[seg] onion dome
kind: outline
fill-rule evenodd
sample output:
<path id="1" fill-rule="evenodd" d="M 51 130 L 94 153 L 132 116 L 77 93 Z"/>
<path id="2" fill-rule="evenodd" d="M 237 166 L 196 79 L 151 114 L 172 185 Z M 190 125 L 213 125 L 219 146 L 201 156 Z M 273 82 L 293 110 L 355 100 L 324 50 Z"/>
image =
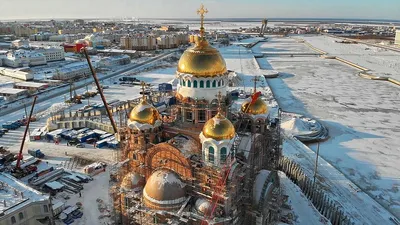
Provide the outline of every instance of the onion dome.
<path id="1" fill-rule="evenodd" d="M 266 103 L 261 98 L 257 98 L 257 100 L 253 103 L 251 105 L 250 102 L 252 101 L 250 100 L 249 100 L 243 103 L 241 107 L 241 111 L 244 113 L 246 113 L 256 115 L 261 114 L 265 114 L 268 112 L 268 108 Z M 250 104 L 250 106 L 248 105 Z"/>
<path id="2" fill-rule="evenodd" d="M 222 56 L 218 50 L 209 45 L 208 41 L 203 37 L 196 37 L 195 46 L 188 49 L 184 52 L 179 61 L 177 71 L 181 73 L 190 74 L 197 77 L 212 77 L 217 76 L 223 74 L 227 72 L 226 63 Z"/>
<path id="3" fill-rule="evenodd" d="M 154 172 L 149 178 L 147 182 L 143 191 L 144 202 L 147 207 L 162 210 L 169 210 L 180 209 L 181 205 L 186 199 L 185 194 L 186 196 L 185 188 L 184 190 L 185 184 L 181 180 L 178 174 L 172 171 L 163 169 Z"/>
<path id="4" fill-rule="evenodd" d="M 226 118 L 218 112 L 217 115 L 212 118 L 206 122 L 204 126 L 202 132 L 205 138 L 211 138 L 218 141 L 226 139 L 232 139 L 235 135 L 235 129 L 232 123 Z"/>
<path id="5" fill-rule="evenodd" d="M 145 182 L 144 177 L 143 178 L 140 174 L 133 172 L 129 173 L 123 178 L 121 185 L 121 188 L 128 190 L 136 189 L 140 187 L 143 187 Z"/>
<path id="6" fill-rule="evenodd" d="M 137 105 L 133 108 L 129 115 L 129 118 L 131 122 L 135 121 L 144 124 L 149 124 L 154 125 L 156 121 L 160 119 L 160 116 L 158 110 L 144 99 L 143 98 L 139 105 Z"/>
<path id="7" fill-rule="evenodd" d="M 207 200 L 203 198 L 200 198 L 196 200 L 195 204 L 195 208 L 198 213 L 202 215 L 206 215 L 209 211 L 210 209 L 211 211 L 212 207 L 211 203 Z"/>

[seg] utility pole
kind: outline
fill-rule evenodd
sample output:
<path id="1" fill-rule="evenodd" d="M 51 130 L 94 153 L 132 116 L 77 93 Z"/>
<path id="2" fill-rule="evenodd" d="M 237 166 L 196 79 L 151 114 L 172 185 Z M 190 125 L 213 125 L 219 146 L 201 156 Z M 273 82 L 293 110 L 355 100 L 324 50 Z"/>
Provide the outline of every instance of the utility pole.
<path id="1" fill-rule="evenodd" d="M 317 147 L 317 153 L 316 157 L 315 166 L 313 180 L 313 185 L 315 185 L 316 178 L 318 166 L 319 151 L 320 147 L 320 143 L 318 140 Z"/>

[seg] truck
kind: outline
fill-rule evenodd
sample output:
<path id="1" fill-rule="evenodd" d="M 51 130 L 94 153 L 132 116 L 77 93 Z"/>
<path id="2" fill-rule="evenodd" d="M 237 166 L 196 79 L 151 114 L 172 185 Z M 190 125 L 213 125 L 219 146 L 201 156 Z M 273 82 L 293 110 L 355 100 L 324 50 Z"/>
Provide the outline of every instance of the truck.
<path id="1" fill-rule="evenodd" d="M 37 158 L 43 158 L 45 157 L 45 153 L 44 155 L 40 150 L 41 149 L 36 149 L 38 150 L 28 150 L 28 154 Z"/>

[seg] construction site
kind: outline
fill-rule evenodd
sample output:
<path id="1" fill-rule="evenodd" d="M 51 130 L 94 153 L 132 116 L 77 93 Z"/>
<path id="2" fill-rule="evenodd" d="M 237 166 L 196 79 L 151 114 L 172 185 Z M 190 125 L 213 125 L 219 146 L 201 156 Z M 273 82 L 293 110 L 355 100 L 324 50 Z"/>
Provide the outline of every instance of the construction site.
<path id="1" fill-rule="evenodd" d="M 177 77 L 180 84 L 175 94 L 178 102 L 167 109 L 162 118 L 156 108 L 149 103 L 143 86 L 141 102 L 131 110 L 127 125 L 119 129 L 118 134 L 122 149 L 118 157 L 119 162 L 110 172 L 110 193 L 112 197 L 114 211 L 113 215 L 116 224 L 269 224 L 280 219 L 279 209 L 283 202 L 277 168 L 281 153 L 281 147 L 279 118 L 270 119 L 267 106 L 255 85 L 252 93 L 242 93 L 243 102 L 240 111 L 231 110 L 231 105 L 239 98 L 228 91 L 228 72 L 224 60 L 218 51 L 209 45 L 204 36 L 203 15 L 207 12 L 203 7 L 198 11 L 202 20 L 199 36 L 194 47 L 185 51 L 178 64 Z"/>

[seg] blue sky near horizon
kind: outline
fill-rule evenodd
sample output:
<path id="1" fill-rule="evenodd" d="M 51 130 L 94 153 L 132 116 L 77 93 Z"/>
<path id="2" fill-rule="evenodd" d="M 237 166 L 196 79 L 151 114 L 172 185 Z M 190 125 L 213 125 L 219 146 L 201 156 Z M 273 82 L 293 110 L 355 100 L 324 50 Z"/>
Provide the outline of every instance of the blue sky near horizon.
<path id="1" fill-rule="evenodd" d="M 400 20 L 400 0 L 201 0 L 101 0 L 0 0 L 0 9 L 1 7 L 0 19 L 4 20 L 40 18 L 114 18 L 128 17 L 151 18 L 192 18 L 197 16 L 195 12 L 201 3 L 204 3 L 209 12 L 207 17 L 212 18 L 322 18 L 348 18 L 371 19 L 389 19 Z"/>

